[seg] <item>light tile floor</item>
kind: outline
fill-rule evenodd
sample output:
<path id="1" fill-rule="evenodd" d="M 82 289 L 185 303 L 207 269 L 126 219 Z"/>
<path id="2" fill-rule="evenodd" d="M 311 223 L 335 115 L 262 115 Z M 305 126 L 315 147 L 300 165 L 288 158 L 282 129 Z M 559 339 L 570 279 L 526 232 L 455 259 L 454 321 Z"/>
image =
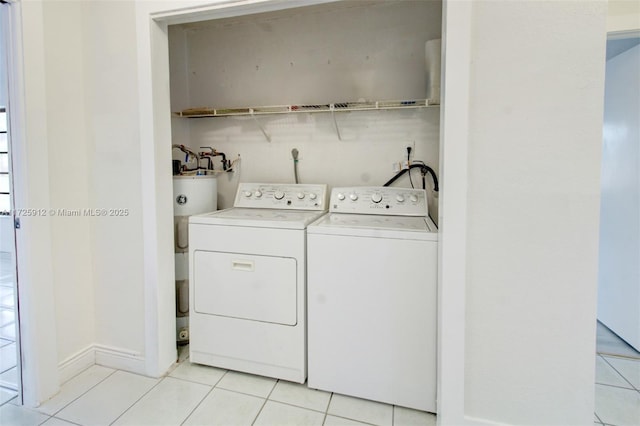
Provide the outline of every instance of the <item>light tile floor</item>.
<path id="1" fill-rule="evenodd" d="M 16 317 L 14 293 L 15 285 L 14 279 L 15 275 L 11 253 L 5 252 L 0 252 L 0 405 L 18 394 L 17 354 L 16 335 Z"/>
<path id="2" fill-rule="evenodd" d="M 48 425 L 277 425 L 313 425 L 336 426 L 379 425 L 392 426 L 415 425 L 435 425 L 437 419 L 433 414 L 311 389 L 303 385 L 214 368 L 191 364 L 183 351 L 180 355 L 178 365 L 164 378 L 154 379 L 95 365 L 63 384 L 60 393 L 36 409 L 21 408 L 13 402 L 5 403 L 0 407 L 0 425 Z M 595 410 L 594 425 L 640 426 L 640 360 L 597 354 L 596 359 Z"/>
<path id="3" fill-rule="evenodd" d="M 597 341 L 595 400 L 595 414 L 594 425 L 636 426 L 640 425 L 640 359 L 636 351 L 600 323 L 598 323 Z"/>
<path id="4" fill-rule="evenodd" d="M 435 425 L 437 417 L 433 414 L 311 389 L 299 384 L 193 364 L 181 353 L 181 362 L 165 378 L 155 379 L 96 365 L 89 368 L 64 384 L 59 394 L 36 409 L 29 409 L 8 403 L 0 407 L 0 426 L 14 425 L 133 425 L 254 425 L 259 426 L 280 425 L 354 425 L 402 426 L 407 425 Z"/>

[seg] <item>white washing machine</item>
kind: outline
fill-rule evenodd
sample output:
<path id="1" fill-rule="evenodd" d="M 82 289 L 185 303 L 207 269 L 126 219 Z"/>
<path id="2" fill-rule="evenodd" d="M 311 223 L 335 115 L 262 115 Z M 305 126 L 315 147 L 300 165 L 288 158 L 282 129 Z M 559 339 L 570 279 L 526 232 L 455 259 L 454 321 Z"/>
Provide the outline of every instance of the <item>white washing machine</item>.
<path id="1" fill-rule="evenodd" d="M 384 187 L 333 188 L 330 201 L 330 213 L 307 227 L 308 309 L 308 387 L 432 412 L 436 412 L 437 237 L 437 227 L 428 216 L 426 192 L 422 190 Z"/>
<path id="2" fill-rule="evenodd" d="M 238 189 L 233 208 L 189 217 L 190 334 L 190 358 L 192 362 L 303 383 L 307 375 L 306 318 L 306 226 L 326 213 L 327 190 L 325 185 L 287 184 L 263 184 L 241 183 Z"/>

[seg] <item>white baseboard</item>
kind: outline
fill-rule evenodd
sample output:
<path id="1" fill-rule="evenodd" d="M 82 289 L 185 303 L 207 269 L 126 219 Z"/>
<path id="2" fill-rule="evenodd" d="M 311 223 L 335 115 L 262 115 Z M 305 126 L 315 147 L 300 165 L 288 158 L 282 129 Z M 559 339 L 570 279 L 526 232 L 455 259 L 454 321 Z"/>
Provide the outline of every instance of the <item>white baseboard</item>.
<path id="1" fill-rule="evenodd" d="M 118 348 L 101 345 L 94 345 L 96 357 L 95 363 L 103 366 L 126 371 L 142 375 L 146 375 L 146 371 L 145 358 L 140 353 Z"/>
<path id="2" fill-rule="evenodd" d="M 64 383 L 91 366 L 96 364 L 115 369 L 122 370 L 138 374 L 145 375 L 146 371 L 145 364 L 145 358 L 138 353 L 131 351 L 119 348 L 96 344 L 92 344 L 61 362 L 58 367 L 59 371 L 60 383 Z"/>
<path id="3" fill-rule="evenodd" d="M 59 379 L 61 384 L 67 381 L 86 369 L 95 364 L 95 350 L 94 345 L 89 345 L 84 349 L 69 357 L 58 365 L 59 375 Z"/>

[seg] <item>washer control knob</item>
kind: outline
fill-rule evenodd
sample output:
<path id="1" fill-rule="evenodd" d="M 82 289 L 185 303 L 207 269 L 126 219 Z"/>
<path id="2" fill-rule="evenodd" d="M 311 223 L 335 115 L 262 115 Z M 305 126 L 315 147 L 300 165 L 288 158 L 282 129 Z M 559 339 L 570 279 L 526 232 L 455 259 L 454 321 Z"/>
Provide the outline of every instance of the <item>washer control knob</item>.
<path id="1" fill-rule="evenodd" d="M 249 191 L 244 191 L 243 195 L 248 198 L 251 197 L 252 193 Z"/>
<path id="2" fill-rule="evenodd" d="M 297 198 L 302 200 L 303 198 L 304 200 L 305 195 L 304 193 L 300 192 L 298 193 L 297 194 Z"/>
<path id="3" fill-rule="evenodd" d="M 262 196 L 262 192 L 260 190 L 256 190 L 254 193 L 254 196 L 258 198 L 260 198 Z"/>
<path id="4" fill-rule="evenodd" d="M 400 194 L 396 196 L 396 200 L 401 203 L 405 201 L 405 199 L 403 195 Z"/>
<path id="5" fill-rule="evenodd" d="M 278 191 L 280 190 L 276 191 L 275 190 L 274 197 L 275 199 L 280 200 L 284 198 L 285 194 L 283 191 Z"/>
<path id="6" fill-rule="evenodd" d="M 345 199 L 345 195 L 341 193 L 338 193 L 337 198 L 339 198 L 337 199 L 341 201 Z"/>
<path id="7" fill-rule="evenodd" d="M 415 195 L 411 195 L 410 198 L 411 202 L 416 202 L 418 201 L 418 197 Z"/>
<path id="8" fill-rule="evenodd" d="M 358 195 L 355 193 L 351 193 L 349 197 L 352 201 L 354 201 L 358 200 Z"/>
<path id="9" fill-rule="evenodd" d="M 382 200 L 382 195 L 378 193 L 373 193 L 371 197 L 372 202 L 376 203 L 380 203 Z"/>
<path id="10" fill-rule="evenodd" d="M 311 200 L 315 200 L 317 197 L 318 196 L 314 193 L 311 193 L 310 192 L 309 197 Z"/>

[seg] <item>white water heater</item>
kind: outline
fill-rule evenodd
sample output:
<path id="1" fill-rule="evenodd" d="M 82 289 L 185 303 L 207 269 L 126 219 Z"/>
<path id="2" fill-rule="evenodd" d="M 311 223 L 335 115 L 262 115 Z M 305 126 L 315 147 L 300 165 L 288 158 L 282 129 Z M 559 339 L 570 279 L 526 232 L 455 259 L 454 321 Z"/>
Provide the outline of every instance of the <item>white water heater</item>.
<path id="1" fill-rule="evenodd" d="M 173 176 L 174 241 L 175 261 L 176 313 L 176 339 L 179 344 L 187 344 L 189 339 L 188 315 L 189 311 L 188 278 L 188 219 L 190 215 L 205 213 L 217 210 L 217 178 L 211 175 L 185 176 Z"/>

